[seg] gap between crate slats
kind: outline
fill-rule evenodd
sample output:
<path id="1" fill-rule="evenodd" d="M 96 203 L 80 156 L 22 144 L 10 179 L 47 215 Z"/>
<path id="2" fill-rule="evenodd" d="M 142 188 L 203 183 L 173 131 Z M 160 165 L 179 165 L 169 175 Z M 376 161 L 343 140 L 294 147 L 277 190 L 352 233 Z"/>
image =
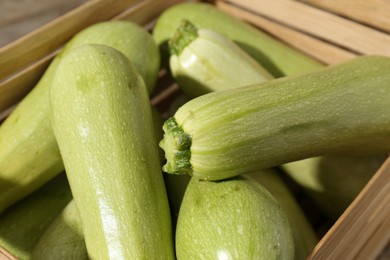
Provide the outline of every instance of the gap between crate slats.
<path id="1" fill-rule="evenodd" d="M 300 2 L 288 0 L 256 1 L 245 0 L 229 0 L 229 2 L 246 9 L 251 10 L 257 13 L 308 34 L 333 43 L 361 54 L 370 55 L 379 55 L 390 56 L 390 35 L 341 17 Z"/>

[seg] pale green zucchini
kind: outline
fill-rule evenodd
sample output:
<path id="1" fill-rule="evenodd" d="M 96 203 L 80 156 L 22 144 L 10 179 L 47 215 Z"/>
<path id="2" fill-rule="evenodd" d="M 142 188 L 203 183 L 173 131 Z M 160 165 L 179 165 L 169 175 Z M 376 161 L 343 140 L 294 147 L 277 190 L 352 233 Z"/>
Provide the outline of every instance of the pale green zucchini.
<path id="1" fill-rule="evenodd" d="M 88 259 L 87 249 L 86 248 L 82 228 L 82 224 L 74 201 L 72 199 L 58 217 L 53 222 L 44 233 L 35 246 L 31 254 L 31 259 L 43 260 L 45 259 L 50 260 L 59 259 Z M 161 140 L 163 135 L 162 125 L 163 123 L 162 117 L 156 107 L 151 106 L 156 140 Z M 159 148 L 161 160 L 163 162 L 163 151 Z M 158 143 L 156 143 L 156 147 L 158 147 Z"/>
<path id="2" fill-rule="evenodd" d="M 41 237 L 35 246 L 31 254 L 31 260 L 54 260 L 73 259 L 77 260 L 88 259 L 87 249 L 86 248 L 82 228 L 82 224 L 80 220 L 74 200 L 71 200 L 61 213 L 52 223 Z"/>
<path id="3" fill-rule="evenodd" d="M 187 173 L 202 179 L 217 180 L 256 170 L 270 167 L 297 160 L 320 155 L 348 153 L 363 154 L 385 152 L 390 150 L 390 83 L 390 58 L 373 56 L 359 58 L 314 72 L 302 75 L 286 77 L 250 86 L 210 93 L 189 101 L 178 110 L 175 115 L 164 123 L 165 137 L 159 144 L 165 151 L 167 162 L 163 170 L 169 173 L 183 174 Z"/>
<path id="4" fill-rule="evenodd" d="M 346 209 L 352 202 L 378 169 L 383 163 L 387 157 L 386 155 L 376 155 L 374 156 L 328 156 L 316 157 L 289 163 L 282 165 L 281 168 L 298 184 L 303 188 L 305 192 L 322 212 L 326 216 L 333 221 L 337 220 Z"/>
<path id="5" fill-rule="evenodd" d="M 272 79 L 274 77 L 268 72 L 257 62 L 227 37 L 215 31 L 207 29 L 198 29 L 187 20 L 183 20 L 179 27 L 169 42 L 171 54 L 170 59 L 170 71 L 181 88 L 189 97 L 196 97 L 214 91 L 250 85 Z"/>
<path id="6" fill-rule="evenodd" d="M 153 126 L 149 97 L 141 77 L 131 63 L 124 55 L 112 48 L 100 45 L 87 45 L 76 49 L 63 58 L 54 75 L 50 96 L 52 125 L 63 159 L 75 202 L 79 211 L 89 257 L 95 259 L 173 259 L 174 253 L 169 208 L 160 166 Z"/>
<path id="7" fill-rule="evenodd" d="M 20 260 L 29 259 L 35 245 L 46 230 L 67 204 L 72 198 L 71 191 L 65 174 L 63 173 L 54 178 L 36 191 L 12 206 L 0 214 L 0 247 L 8 251 Z"/>
<path id="8" fill-rule="evenodd" d="M 275 169 L 270 168 L 248 174 L 249 176 L 262 185 L 273 195 L 283 209 L 287 216 L 292 230 L 295 246 L 295 254 L 294 259 L 298 260 L 307 258 L 317 244 L 319 240 L 313 228 L 310 224 L 300 206 L 295 199 L 293 195 L 278 173 Z"/>
<path id="9" fill-rule="evenodd" d="M 197 28 L 206 28 L 214 30 L 226 35 L 238 44 L 243 49 L 254 58 L 276 77 L 300 73 L 309 72 L 321 68 L 322 64 L 300 52 L 242 21 L 229 15 L 209 4 L 203 3 L 182 3 L 173 6 L 165 10 L 159 17 L 153 30 L 153 36 L 156 42 L 160 47 L 162 57 L 167 60 L 169 56 L 169 52 L 167 46 L 167 42 L 172 36 L 182 20 L 186 19 L 193 23 Z"/>
<path id="10" fill-rule="evenodd" d="M 157 46 L 146 29 L 134 23 L 122 21 L 111 21 L 97 24 L 84 29 L 71 40 L 54 60 L 36 86 L 21 102 L 0 127 L 0 212 L 39 187 L 65 169 L 64 168 L 49 120 L 49 99 L 48 94 L 51 84 L 53 73 L 60 60 L 71 50 L 85 44 L 92 43 L 108 45 L 117 49 L 125 54 L 135 65 L 143 77 L 150 93 L 153 88 L 158 75 L 159 65 L 159 55 Z"/>
<path id="11" fill-rule="evenodd" d="M 242 175 L 231 179 L 218 182 L 203 181 L 193 177 L 187 187 L 180 209 L 176 232 L 176 249 L 177 259 L 287 259 L 294 259 L 294 243 L 290 225 L 285 213 L 277 201 L 263 186 L 246 176 Z"/>

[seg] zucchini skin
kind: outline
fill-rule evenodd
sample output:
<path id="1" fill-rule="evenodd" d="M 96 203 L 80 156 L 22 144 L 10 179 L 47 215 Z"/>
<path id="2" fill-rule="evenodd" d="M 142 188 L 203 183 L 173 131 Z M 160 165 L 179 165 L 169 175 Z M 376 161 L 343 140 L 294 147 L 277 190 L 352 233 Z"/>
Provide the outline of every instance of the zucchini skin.
<path id="1" fill-rule="evenodd" d="M 61 213 L 47 229 L 37 242 L 31 254 L 31 260 L 48 260 L 77 259 L 79 260 L 84 259 L 88 259 L 87 249 L 86 248 L 82 228 L 82 224 L 80 220 L 74 200 L 71 200 Z"/>
<path id="2" fill-rule="evenodd" d="M 162 169 L 169 173 L 183 174 L 188 173 L 201 179 L 219 180 L 245 173 L 319 155 L 384 153 L 390 150 L 390 101 L 389 97 L 390 85 L 390 58 L 375 56 L 366 56 L 303 75 L 291 76 L 250 86 L 210 93 L 189 101 L 179 109 L 173 117 L 164 123 L 165 136 L 160 145 L 165 151 L 167 162 Z"/>
<path id="3" fill-rule="evenodd" d="M 169 56 L 167 42 L 172 36 L 182 20 L 186 19 L 199 28 L 205 28 L 214 30 L 225 35 L 234 41 L 251 56 L 254 58 L 276 77 L 314 71 L 324 66 L 315 60 L 296 50 L 275 39 L 244 22 L 229 15 L 209 4 L 203 3 L 182 3 L 173 6 L 165 10 L 159 17 L 153 31 L 153 36 L 157 44 L 159 45 L 162 58 L 167 63 Z"/>
<path id="4" fill-rule="evenodd" d="M 19 201 L 0 214 L 0 247 L 4 248 L 20 260 L 26 259 L 30 259 L 31 254 L 35 245 L 46 230 L 67 204 L 72 198 L 71 191 L 65 173 L 61 173 L 31 194 L 25 198 Z"/>
<path id="5" fill-rule="evenodd" d="M 370 156 L 325 156 L 310 158 L 288 163 L 280 166 L 297 184 L 301 186 L 306 194 L 315 204 L 320 211 L 332 221 L 336 221 L 353 201 L 383 163 L 387 157 L 386 155 L 374 155 Z"/>
<path id="6" fill-rule="evenodd" d="M 292 230 L 295 246 L 295 252 L 294 259 L 298 260 L 307 258 L 317 244 L 319 240 L 313 228 L 310 224 L 304 213 L 295 199 L 294 196 L 286 185 L 278 172 L 274 168 L 270 168 L 248 174 L 248 176 L 262 185 L 273 195 L 283 209 L 287 216 Z"/>
<path id="7" fill-rule="evenodd" d="M 274 78 L 271 74 L 264 69 L 261 65 L 227 37 L 213 30 L 207 29 L 197 28 L 188 21 L 183 19 L 183 21 L 169 42 L 171 54 L 170 59 L 170 70 L 176 81 L 184 92 L 191 97 L 196 97 L 214 91 L 216 91 L 259 83 Z"/>
<path id="8" fill-rule="evenodd" d="M 0 212 L 17 201 L 34 191 L 56 175 L 63 171 L 64 167 L 50 123 L 49 108 L 49 92 L 54 71 L 60 60 L 70 51 L 85 44 L 92 43 L 108 45 L 121 51 L 132 60 L 148 85 L 148 88 L 151 92 L 158 75 L 160 59 L 157 46 L 154 42 L 151 35 L 142 27 L 134 23 L 122 21 L 111 21 L 96 24 L 87 28 L 79 33 L 69 41 L 61 52 L 52 62 L 40 80 L 34 88 L 20 103 L 0 127 Z"/>
<path id="9" fill-rule="evenodd" d="M 50 93 L 52 125 L 63 159 L 74 199 L 79 211 L 89 257 L 95 259 L 174 259 L 173 243 L 168 202 L 160 167 L 159 157 L 155 138 L 149 97 L 141 77 L 131 63 L 124 55 L 112 48 L 100 45 L 86 45 L 74 50 L 65 57 L 57 68 Z"/>
<path id="10" fill-rule="evenodd" d="M 177 259 L 288 259 L 294 259 L 294 243 L 289 222 L 285 213 L 273 196 L 262 186 L 247 176 L 242 175 L 234 178 L 218 182 L 204 181 L 192 177 L 187 187 L 180 209 L 176 232 L 176 247 Z"/>

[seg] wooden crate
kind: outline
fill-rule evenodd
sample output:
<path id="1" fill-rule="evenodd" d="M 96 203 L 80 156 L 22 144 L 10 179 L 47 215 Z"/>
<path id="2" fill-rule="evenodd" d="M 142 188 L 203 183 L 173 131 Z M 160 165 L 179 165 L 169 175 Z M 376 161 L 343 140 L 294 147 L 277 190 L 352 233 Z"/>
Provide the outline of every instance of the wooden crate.
<path id="1" fill-rule="evenodd" d="M 325 64 L 333 64 L 350 59 L 360 55 L 375 54 L 390 56 L 390 3 L 383 0 L 364 1 L 360 0 L 343 0 L 337 1 L 315 0 L 264 0 L 260 1 L 240 0 L 218 0 L 211 2 L 220 9 L 254 25 L 291 46 L 315 58 Z M 0 121 L 4 120 L 21 99 L 31 90 L 61 46 L 80 30 L 96 22 L 113 19 L 131 20 L 151 29 L 155 20 L 162 11 L 170 6 L 183 1 L 177 0 L 145 0 L 141 1 L 131 0 L 97 0 L 93 1 L 79 1 L 84 3 L 49 23 L 1 48 L 0 53 Z M 390 241 L 390 158 L 388 158 L 355 200 L 331 228 L 326 232 L 308 259 L 376 259 Z M 162 112 L 179 90 L 166 71 L 161 70 L 159 85 L 152 98 L 152 103 L 158 106 Z M 13 259 L 10 255 L 0 248 L 0 259 Z M 383 259 L 390 258 L 390 253 L 382 253 Z"/>

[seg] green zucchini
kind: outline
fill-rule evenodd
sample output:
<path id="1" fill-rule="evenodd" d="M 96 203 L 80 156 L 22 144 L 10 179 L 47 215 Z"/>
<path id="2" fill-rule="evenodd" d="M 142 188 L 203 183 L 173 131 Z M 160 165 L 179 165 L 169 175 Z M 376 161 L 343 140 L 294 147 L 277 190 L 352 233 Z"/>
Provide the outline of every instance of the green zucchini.
<path id="1" fill-rule="evenodd" d="M 31 254 L 31 259 L 43 260 L 45 259 L 49 260 L 56 259 L 88 259 L 87 249 L 86 248 L 82 228 L 82 224 L 74 201 L 72 199 L 58 217 L 53 222 L 44 233 L 35 246 Z M 163 135 L 162 126 L 163 122 L 162 117 L 158 110 L 153 106 L 151 106 L 156 140 L 161 140 Z M 163 153 L 160 153 L 160 157 L 161 161 L 164 157 Z M 158 143 L 156 143 L 156 147 L 158 147 Z M 163 152 L 160 148 L 159 151 Z"/>
<path id="2" fill-rule="evenodd" d="M 71 200 L 61 213 L 46 230 L 35 246 L 31 254 L 31 260 L 50 260 L 75 259 L 79 260 L 84 259 L 88 259 L 88 256 L 85 244 L 82 228 L 82 224 L 80 220 L 74 200 Z"/>
<path id="3" fill-rule="evenodd" d="M 203 181 L 193 177 L 189 183 L 182 202 L 179 214 L 176 232 L 176 249 L 177 259 L 288 259 L 294 259 L 294 243 L 290 226 L 285 213 L 277 201 L 263 186 L 246 176 L 242 175 L 235 178 L 217 182 Z"/>
<path id="4" fill-rule="evenodd" d="M 165 133 L 160 145 L 164 150 L 168 162 L 162 167 L 166 173 L 189 174 L 202 179 L 217 180 L 228 178 L 239 174 L 279 165 L 285 163 L 314 156 L 330 154 L 357 154 L 382 153 L 390 150 L 390 101 L 389 97 L 390 85 L 390 57 L 367 56 L 329 67 L 315 72 L 273 80 L 250 86 L 210 93 L 196 98 L 188 102 L 179 109 L 174 116 L 166 121 L 163 126 Z"/>
<path id="5" fill-rule="evenodd" d="M 65 174 L 59 174 L 40 188 L 22 200 L 19 201 L 0 214 L 0 246 L 8 251 L 20 260 L 29 259 L 35 245 L 46 230 L 67 204 L 72 198 L 71 191 Z"/>
<path id="6" fill-rule="evenodd" d="M 337 220 L 346 209 L 352 202 L 378 169 L 383 163 L 387 157 L 386 155 L 374 155 L 372 156 L 324 156 L 311 158 L 289 163 L 282 165 L 281 168 L 298 184 L 302 187 L 308 197 L 310 197 L 317 207 L 321 210 L 323 214 L 333 221 Z"/>
<path id="7" fill-rule="evenodd" d="M 104 44 L 118 49 L 131 59 L 143 77 L 151 93 L 158 75 L 159 65 L 159 57 L 158 48 L 148 31 L 134 23 L 122 21 L 110 21 L 93 25 L 82 31 L 73 38 L 53 61 L 41 79 L 35 87 L 21 102 L 0 127 L 0 212 L 20 199 L 24 197 L 64 170 L 64 168 L 49 120 L 49 99 L 48 95 L 54 71 L 60 60 L 71 50 L 88 43 Z"/>
<path id="8" fill-rule="evenodd" d="M 227 37 L 215 31 L 207 29 L 199 29 L 187 20 L 183 21 L 173 36 L 169 41 L 169 45 L 171 53 L 170 62 L 170 71 L 181 88 L 189 97 L 196 97 L 209 92 L 249 85 L 262 82 L 274 78 L 261 65 Z"/>
<path id="9" fill-rule="evenodd" d="M 154 135 L 153 124 L 149 97 L 141 77 L 128 59 L 121 53 L 110 47 L 99 45 L 85 45 L 74 50 L 62 59 L 55 73 L 50 94 L 52 126 L 59 146 L 76 205 L 79 211 L 89 257 L 93 259 L 174 259 L 172 234 L 168 201 L 161 172 L 158 152 Z"/>
<path id="10" fill-rule="evenodd" d="M 262 185 L 273 195 L 283 209 L 287 216 L 292 230 L 295 246 L 295 254 L 294 259 L 298 260 L 301 259 L 307 259 L 308 256 L 312 251 L 318 242 L 318 238 L 313 228 L 306 217 L 300 206 L 295 199 L 294 196 L 282 179 L 279 173 L 274 169 L 270 168 L 268 169 L 264 169 L 260 171 L 247 174 L 249 176 Z"/>
<path id="11" fill-rule="evenodd" d="M 322 67 L 323 65 L 317 61 L 281 42 L 261 31 L 240 20 L 229 15 L 209 4 L 203 3 L 182 3 L 173 6 L 165 10 L 159 17 L 153 30 L 153 36 L 156 42 L 159 46 L 162 57 L 165 61 L 164 64 L 168 60 L 169 54 L 167 43 L 172 36 L 182 20 L 187 19 L 197 27 L 211 29 L 220 32 L 233 40 L 243 49 L 254 58 L 276 77 L 313 71 Z"/>

